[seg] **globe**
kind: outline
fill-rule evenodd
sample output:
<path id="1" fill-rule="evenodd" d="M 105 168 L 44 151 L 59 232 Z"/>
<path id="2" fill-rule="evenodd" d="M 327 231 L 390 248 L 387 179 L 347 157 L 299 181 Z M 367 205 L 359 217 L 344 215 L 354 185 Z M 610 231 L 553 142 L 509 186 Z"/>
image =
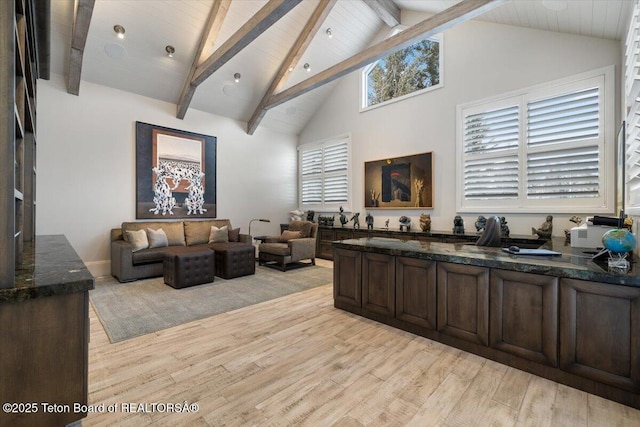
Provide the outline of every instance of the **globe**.
<path id="1" fill-rule="evenodd" d="M 613 253 L 619 254 L 633 251 L 636 246 L 637 241 L 636 238 L 632 233 L 625 229 L 613 229 L 608 231 L 603 235 L 602 240 L 604 247 Z"/>

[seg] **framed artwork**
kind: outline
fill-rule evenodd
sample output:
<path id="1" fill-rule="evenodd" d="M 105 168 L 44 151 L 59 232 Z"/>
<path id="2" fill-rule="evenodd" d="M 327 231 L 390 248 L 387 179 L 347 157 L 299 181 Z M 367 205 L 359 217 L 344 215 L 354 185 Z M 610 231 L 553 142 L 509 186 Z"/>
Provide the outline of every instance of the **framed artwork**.
<path id="1" fill-rule="evenodd" d="M 136 219 L 145 219 L 216 218 L 216 137 L 162 127 L 136 121 Z"/>
<path id="2" fill-rule="evenodd" d="M 365 162 L 365 175 L 364 179 L 365 191 L 364 205 L 366 209 L 433 209 L 433 152 Z"/>

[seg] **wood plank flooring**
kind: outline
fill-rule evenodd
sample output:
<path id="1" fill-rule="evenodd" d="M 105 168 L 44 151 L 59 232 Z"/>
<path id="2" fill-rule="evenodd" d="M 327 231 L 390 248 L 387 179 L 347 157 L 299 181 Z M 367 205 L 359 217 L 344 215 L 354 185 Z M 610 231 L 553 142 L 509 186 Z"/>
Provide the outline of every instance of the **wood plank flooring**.
<path id="1" fill-rule="evenodd" d="M 89 355 L 89 404 L 105 404 L 105 412 L 91 413 L 82 421 L 81 426 L 287 426 L 573 426 L 640 426 L 640 411 L 553 382 L 334 308 L 331 284 L 274 300 L 111 345 L 94 311 L 90 307 L 91 337 Z M 198 412 L 178 413 L 165 410 L 144 412 L 133 409 L 152 409 L 154 403 L 185 403 L 199 404 Z M 116 404 L 116 412 L 107 412 L 106 407 Z M 147 404 L 147 408 L 128 405 L 122 404 Z"/>

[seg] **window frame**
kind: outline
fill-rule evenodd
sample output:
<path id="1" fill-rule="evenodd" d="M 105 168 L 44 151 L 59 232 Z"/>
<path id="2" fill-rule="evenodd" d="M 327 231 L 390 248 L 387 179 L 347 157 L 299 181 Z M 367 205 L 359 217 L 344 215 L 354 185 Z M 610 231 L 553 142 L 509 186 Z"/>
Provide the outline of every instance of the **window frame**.
<path id="1" fill-rule="evenodd" d="M 615 167 L 615 140 L 616 136 L 615 121 L 615 69 L 613 65 L 602 68 L 480 100 L 458 105 L 456 111 L 456 211 L 462 213 L 480 213 L 490 211 L 510 213 L 612 213 L 615 208 Z M 562 94 L 571 91 L 577 91 L 598 81 L 600 101 L 600 131 L 597 139 L 599 169 L 599 197 L 585 198 L 529 198 L 527 194 L 527 102 Z M 518 172 L 518 195 L 517 199 L 501 200 L 466 200 L 464 192 L 464 167 L 465 163 L 464 140 L 464 118 L 471 114 L 513 104 L 515 101 L 519 107 Z"/>
<path id="2" fill-rule="evenodd" d="M 368 75 L 374 67 L 378 64 L 379 60 L 374 61 L 363 68 L 360 74 L 360 94 L 359 109 L 360 113 L 368 111 L 400 101 L 439 89 L 444 88 L 444 33 L 439 33 L 432 36 L 421 39 L 410 45 L 410 46 L 426 39 L 437 40 L 439 43 L 439 83 L 435 85 L 397 97 L 369 106 L 367 106 L 368 94 Z M 388 34 L 385 39 L 389 38 L 399 33 L 409 27 L 403 26 L 395 26 Z"/>
<path id="3" fill-rule="evenodd" d="M 638 158 L 640 150 L 640 66 L 638 62 L 640 58 L 640 3 L 636 0 L 634 3 L 624 48 L 623 66 L 624 70 L 622 74 L 624 80 L 622 84 L 624 101 L 623 106 L 623 117 L 625 125 L 625 145 L 624 150 L 625 174 L 622 178 L 625 183 L 625 192 L 621 195 L 624 199 L 625 214 L 634 215 L 640 215 L 640 199 L 637 190 L 640 185 L 640 173 L 637 166 L 640 162 Z M 637 191 L 632 196 L 633 188 Z"/>
<path id="4" fill-rule="evenodd" d="M 298 155 L 298 206 L 303 210 L 311 210 L 323 212 L 337 211 L 341 205 L 345 211 L 351 211 L 353 193 L 351 189 L 352 185 L 352 143 L 351 134 L 349 133 L 317 141 L 303 144 L 297 147 Z M 324 200 L 318 204 L 303 204 L 303 193 L 302 157 L 304 152 L 318 149 L 319 148 L 323 150 L 329 147 L 343 143 L 346 142 L 347 150 L 347 168 L 346 173 L 347 183 L 346 187 L 347 195 L 347 201 L 342 203 L 325 203 Z M 327 174 L 330 177 L 343 174 L 329 173 L 325 173 L 323 164 L 322 177 L 322 185 L 324 194 L 325 178 Z"/>

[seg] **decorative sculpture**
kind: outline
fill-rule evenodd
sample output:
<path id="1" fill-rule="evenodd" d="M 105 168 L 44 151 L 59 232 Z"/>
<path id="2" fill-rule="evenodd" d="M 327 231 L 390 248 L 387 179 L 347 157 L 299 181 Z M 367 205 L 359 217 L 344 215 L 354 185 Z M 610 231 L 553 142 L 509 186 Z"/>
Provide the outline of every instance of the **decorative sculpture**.
<path id="1" fill-rule="evenodd" d="M 479 215 L 475 223 L 475 227 L 477 232 L 477 234 L 481 234 L 485 228 L 487 222 L 487 218 L 481 215 Z"/>
<path id="2" fill-rule="evenodd" d="M 500 217 L 501 235 L 504 237 L 508 237 L 510 233 L 510 230 L 507 224 L 506 218 L 503 216 L 504 217 Z"/>
<path id="3" fill-rule="evenodd" d="M 419 222 L 420 220 L 420 226 L 423 232 L 430 232 L 431 228 L 431 219 L 430 214 L 421 214 L 420 217 Z"/>
<path id="4" fill-rule="evenodd" d="M 333 227 L 334 223 L 334 216 L 320 216 L 319 215 L 318 220 L 319 225 Z"/>
<path id="5" fill-rule="evenodd" d="M 353 228 L 355 229 L 359 229 L 360 225 L 359 218 L 360 213 L 358 212 L 357 212 L 351 217 L 350 221 L 353 221 Z"/>
<path id="6" fill-rule="evenodd" d="M 368 231 L 369 230 L 373 229 L 374 217 L 369 213 L 368 212 L 365 218 L 367 226 Z"/>
<path id="7" fill-rule="evenodd" d="M 578 226 L 582 223 L 582 218 L 576 215 L 573 215 L 568 221 L 572 222 Z M 571 239 L 571 230 L 569 229 L 565 229 L 564 231 L 566 244 L 567 243 L 569 243 Z"/>
<path id="8" fill-rule="evenodd" d="M 407 232 L 410 231 L 411 225 L 411 220 L 409 217 L 405 216 L 401 216 L 399 219 L 400 225 L 400 231 L 403 231 L 403 228 L 405 228 Z"/>
<path id="9" fill-rule="evenodd" d="M 414 185 L 416 190 L 416 200 L 415 207 L 420 207 L 421 203 L 421 194 L 424 188 L 424 180 L 422 179 L 417 179 L 417 177 L 414 181 Z"/>
<path id="10" fill-rule="evenodd" d="M 300 210 L 301 209 L 297 209 L 295 210 L 290 212 L 290 220 L 293 221 L 302 221 L 303 219 L 304 211 Z"/>
<path id="11" fill-rule="evenodd" d="M 465 230 L 464 229 L 464 222 L 461 216 L 459 215 L 455 215 L 453 223 L 454 223 L 453 232 L 455 234 L 464 234 Z"/>
<path id="12" fill-rule="evenodd" d="M 532 226 L 532 234 L 536 234 L 540 238 L 550 239 L 552 235 L 553 223 L 552 225 L 553 215 L 548 215 L 545 222 L 537 229 Z"/>
<path id="13" fill-rule="evenodd" d="M 312 222 L 314 222 L 315 211 L 311 210 L 309 210 L 308 212 L 307 210 L 306 220 Z"/>
<path id="14" fill-rule="evenodd" d="M 389 228 L 389 219 L 386 219 L 385 224 L 385 230 L 388 230 Z"/>
<path id="15" fill-rule="evenodd" d="M 344 210 L 342 206 L 341 205 L 339 209 L 340 213 L 340 222 L 342 227 L 344 227 L 347 222 L 347 219 L 345 215 L 344 214 Z"/>

